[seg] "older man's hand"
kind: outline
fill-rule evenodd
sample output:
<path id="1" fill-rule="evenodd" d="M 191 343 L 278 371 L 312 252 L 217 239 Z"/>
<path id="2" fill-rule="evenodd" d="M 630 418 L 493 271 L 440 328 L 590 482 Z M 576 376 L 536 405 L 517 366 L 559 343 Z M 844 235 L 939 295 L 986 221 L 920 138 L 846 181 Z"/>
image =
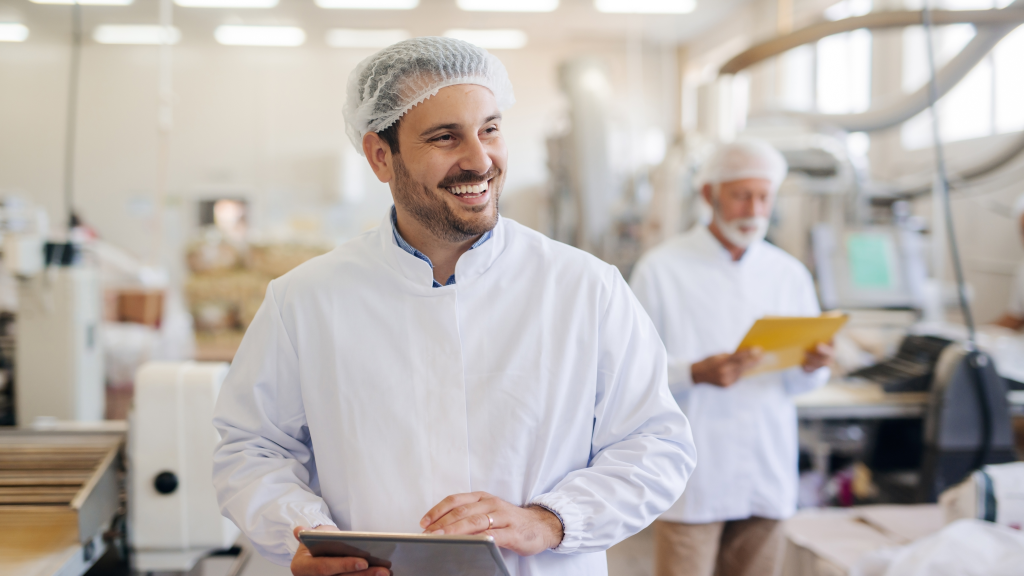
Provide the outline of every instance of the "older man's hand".
<path id="1" fill-rule="evenodd" d="M 539 506 L 517 506 L 484 492 L 474 492 L 448 496 L 426 514 L 420 522 L 426 534 L 449 535 L 467 535 L 480 534 L 492 536 L 499 547 L 508 549 L 522 556 L 530 556 L 558 546 L 564 536 L 561 522 L 553 513 Z"/>
<path id="2" fill-rule="evenodd" d="M 831 362 L 834 356 L 834 349 L 830 344 L 818 343 L 814 349 L 806 353 L 805 359 L 802 367 L 805 372 L 809 373 L 826 366 Z"/>
<path id="3" fill-rule="evenodd" d="M 741 378 L 743 373 L 752 368 L 760 361 L 762 354 L 760 349 L 755 348 L 741 350 L 731 354 L 723 354 L 715 355 L 693 364 L 690 369 L 694 384 L 709 384 L 726 388 L 734 384 Z"/>
<path id="4" fill-rule="evenodd" d="M 313 557 L 307 547 L 301 543 L 291 563 L 291 569 L 293 576 L 334 576 L 338 575 L 355 576 L 389 576 L 391 572 L 387 567 L 369 567 L 367 559 L 352 557 Z M 337 527 L 324 525 L 313 529 L 319 531 L 338 531 Z M 299 532 L 308 528 L 302 527 L 296 527 L 293 532 L 294 537 L 298 539 Z"/>

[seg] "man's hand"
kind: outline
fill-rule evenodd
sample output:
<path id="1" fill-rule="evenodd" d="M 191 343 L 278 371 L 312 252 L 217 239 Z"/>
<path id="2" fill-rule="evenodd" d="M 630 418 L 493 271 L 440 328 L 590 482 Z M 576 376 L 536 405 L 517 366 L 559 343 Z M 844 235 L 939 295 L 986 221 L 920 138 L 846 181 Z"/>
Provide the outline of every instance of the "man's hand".
<path id="1" fill-rule="evenodd" d="M 530 556 L 558 546 L 564 535 L 561 523 L 557 517 L 547 510 L 538 506 L 519 507 L 484 492 L 474 492 L 448 496 L 426 514 L 420 523 L 427 534 L 460 535 L 485 534 L 493 537 L 498 546 L 512 551 L 522 556 Z"/>
<path id="2" fill-rule="evenodd" d="M 834 356 L 834 349 L 830 344 L 818 343 L 814 349 L 806 353 L 805 359 L 802 367 L 805 372 L 809 373 L 826 366 L 831 362 Z"/>
<path id="3" fill-rule="evenodd" d="M 349 557 L 313 557 L 306 546 L 301 543 L 291 562 L 291 569 L 293 576 L 331 576 L 340 575 L 363 576 L 389 576 L 391 571 L 387 568 L 379 567 L 370 568 L 366 559 Z M 338 531 L 337 527 L 324 525 L 313 529 L 319 531 Z M 298 527 L 293 530 L 294 537 L 298 539 L 299 532 L 308 528 Z"/>
<path id="4" fill-rule="evenodd" d="M 691 368 L 692 379 L 695 384 L 709 384 L 726 388 L 736 383 L 745 371 L 751 369 L 761 360 L 762 354 L 761 350 L 757 348 L 740 350 L 733 354 L 723 354 L 715 355 L 693 364 Z"/>

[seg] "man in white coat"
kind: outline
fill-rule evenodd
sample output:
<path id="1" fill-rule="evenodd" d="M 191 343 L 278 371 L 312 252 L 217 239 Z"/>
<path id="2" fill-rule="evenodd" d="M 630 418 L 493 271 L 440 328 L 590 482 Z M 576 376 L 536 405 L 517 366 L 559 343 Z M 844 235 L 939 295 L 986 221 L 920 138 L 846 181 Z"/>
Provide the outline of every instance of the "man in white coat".
<path id="1" fill-rule="evenodd" d="M 389 184 L 396 205 L 380 226 L 274 280 L 238 351 L 219 397 L 214 423 L 223 436 L 215 455 L 214 479 L 223 513 L 237 524 L 264 556 L 291 567 L 294 574 L 388 574 L 358 558 L 313 558 L 292 534 L 302 528 L 493 536 L 513 576 L 597 575 L 606 573 L 605 549 L 648 525 L 677 499 L 696 463 L 689 425 L 667 389 L 665 350 L 652 323 L 614 267 L 498 216 L 497 206 L 508 164 L 500 111 L 515 102 L 504 66 L 485 50 L 451 38 L 416 38 L 389 47 L 363 61 L 350 75 L 345 115 L 348 133 L 381 181 Z"/>
<path id="2" fill-rule="evenodd" d="M 803 367 L 746 377 L 742 374 L 759 360 L 757 351 L 734 352 L 752 323 L 764 316 L 812 316 L 820 313 L 811 277 L 805 267 L 794 258 L 764 240 L 776 192 L 788 169 L 783 156 L 765 142 L 749 140 L 721 146 L 704 164 L 699 180 L 703 197 L 715 210 L 712 221 L 664 243 L 643 257 L 633 273 L 630 284 L 657 327 L 668 350 L 669 388 L 689 419 L 701 461 L 679 501 L 655 523 L 657 576 L 703 576 L 772 575 L 782 541 L 778 521 L 795 512 L 798 446 L 796 413 L 790 397 L 826 383 L 831 348 L 823 344 L 808 354 Z"/>

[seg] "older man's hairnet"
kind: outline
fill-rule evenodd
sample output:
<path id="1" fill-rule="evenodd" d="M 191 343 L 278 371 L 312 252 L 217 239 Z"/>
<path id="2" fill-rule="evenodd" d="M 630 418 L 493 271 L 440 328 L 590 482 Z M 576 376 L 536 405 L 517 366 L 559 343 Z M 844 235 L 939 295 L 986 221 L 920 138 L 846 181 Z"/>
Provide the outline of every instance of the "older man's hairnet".
<path id="1" fill-rule="evenodd" d="M 474 84 L 488 88 L 494 95 L 501 111 L 515 103 L 512 86 L 504 66 L 497 58 L 478 46 L 457 39 L 441 37 L 418 37 L 394 44 L 370 56 L 359 63 L 349 76 L 347 87 L 347 100 L 343 109 L 347 134 L 358 151 L 362 154 L 362 137 L 369 132 L 379 132 L 391 126 L 413 107 L 436 94 L 444 87 L 461 84 Z"/>
<path id="2" fill-rule="evenodd" d="M 788 165 L 781 153 L 765 141 L 753 139 L 743 139 L 718 147 L 703 164 L 699 172 L 696 183 L 700 188 L 707 184 L 715 185 L 720 183 L 752 178 L 770 180 L 773 193 L 780 186 L 788 171 Z"/>

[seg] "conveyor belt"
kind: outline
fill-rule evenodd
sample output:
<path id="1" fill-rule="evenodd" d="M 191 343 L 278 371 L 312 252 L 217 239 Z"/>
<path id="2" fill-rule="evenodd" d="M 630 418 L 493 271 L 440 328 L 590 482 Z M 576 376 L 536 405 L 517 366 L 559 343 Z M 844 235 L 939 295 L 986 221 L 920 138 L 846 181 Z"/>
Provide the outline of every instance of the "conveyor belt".
<path id="1" fill-rule="evenodd" d="M 103 550 L 102 532 L 120 507 L 119 454 L 123 439 L 122 434 L 65 434 L 12 431 L 0 433 L 0 576 L 75 576 L 85 572 Z"/>

